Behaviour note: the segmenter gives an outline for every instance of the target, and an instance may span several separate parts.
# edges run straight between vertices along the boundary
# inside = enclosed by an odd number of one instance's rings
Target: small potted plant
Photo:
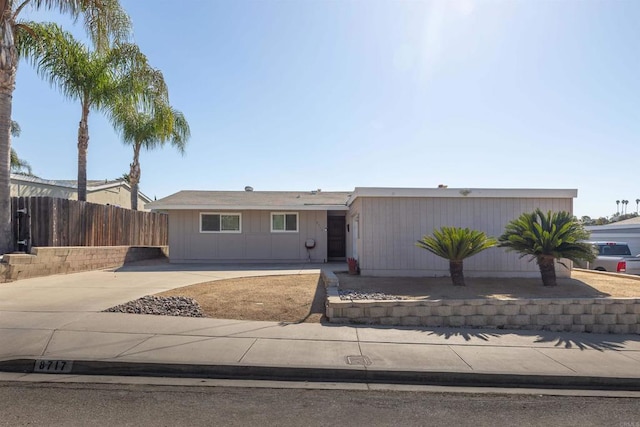
[[[360,274],[360,270],[357,259],[353,258],[354,257],[351,257],[347,258],[348,267],[349,271],[348,269],[349,274],[356,275]]]

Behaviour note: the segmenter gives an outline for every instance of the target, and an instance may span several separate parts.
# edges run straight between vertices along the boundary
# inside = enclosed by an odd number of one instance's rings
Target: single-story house
[[[448,274],[448,262],[414,245],[416,240],[442,226],[456,226],[477,229],[496,237],[502,234],[507,223],[521,214],[536,209],[572,212],[577,190],[557,189],[470,189],[436,188],[381,188],[359,187],[350,192],[325,192],[320,190],[307,192],[254,191],[248,186],[245,191],[182,191],[146,205],[148,209],[166,211],[169,215],[169,249],[171,262],[327,262],[352,257],[358,260],[362,274],[396,276],[439,276]],[[480,277],[539,277],[537,265],[501,248],[491,248],[465,261],[465,275]],[[559,276],[569,277],[570,272],[563,267],[557,267]]]
[[[15,174],[11,174],[10,179],[10,193],[12,197],[48,197],[63,198],[73,200],[77,200],[77,181],[73,180],[49,180],[27,175]],[[131,209],[131,185],[124,180],[87,180],[87,201],[98,204],[111,205]],[[145,204],[150,203],[152,200],[141,192],[138,192],[138,209],[143,210]]]
[[[591,232],[591,241],[607,241],[624,242],[628,243],[630,249],[632,254],[636,255],[640,254],[640,217],[636,217],[609,224],[598,226],[587,226],[586,229]]]

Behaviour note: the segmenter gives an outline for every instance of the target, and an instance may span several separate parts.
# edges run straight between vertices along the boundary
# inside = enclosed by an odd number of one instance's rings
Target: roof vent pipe
[[[247,192],[252,192],[254,190],[253,187],[249,186],[245,186],[244,190]]]

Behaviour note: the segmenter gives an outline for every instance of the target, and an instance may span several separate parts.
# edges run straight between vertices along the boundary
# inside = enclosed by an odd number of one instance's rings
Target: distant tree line
[[[628,213],[626,214],[613,214],[609,217],[592,218],[589,216],[582,216],[580,219],[583,225],[588,226],[603,225],[615,223],[624,220],[640,216],[636,213]]]

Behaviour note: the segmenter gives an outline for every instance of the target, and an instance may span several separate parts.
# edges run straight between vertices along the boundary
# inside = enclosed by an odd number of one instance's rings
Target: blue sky
[[[186,115],[193,134],[183,157],[170,147],[142,154],[142,192],[157,199],[184,189],[241,190],[248,184],[259,190],[350,190],[357,186],[433,187],[443,183],[456,188],[578,188],[575,215],[605,216],[616,212],[615,199],[629,199],[628,212],[635,211],[640,192],[637,175],[640,169],[640,2],[631,0],[534,1],[240,0],[186,0],[180,3],[164,0],[120,0],[134,22],[134,38],[154,66],[162,70],[169,85],[172,104]],[[36,175],[49,179],[75,179],[77,172],[77,125],[81,114],[78,103],[64,99],[59,91],[41,80],[26,62],[19,67],[12,115],[22,126],[22,135],[12,143],[20,156],[30,162]],[[132,154],[100,112],[90,114],[89,179],[113,179],[128,171]],[[55,16],[40,13],[31,17],[61,21]]]

